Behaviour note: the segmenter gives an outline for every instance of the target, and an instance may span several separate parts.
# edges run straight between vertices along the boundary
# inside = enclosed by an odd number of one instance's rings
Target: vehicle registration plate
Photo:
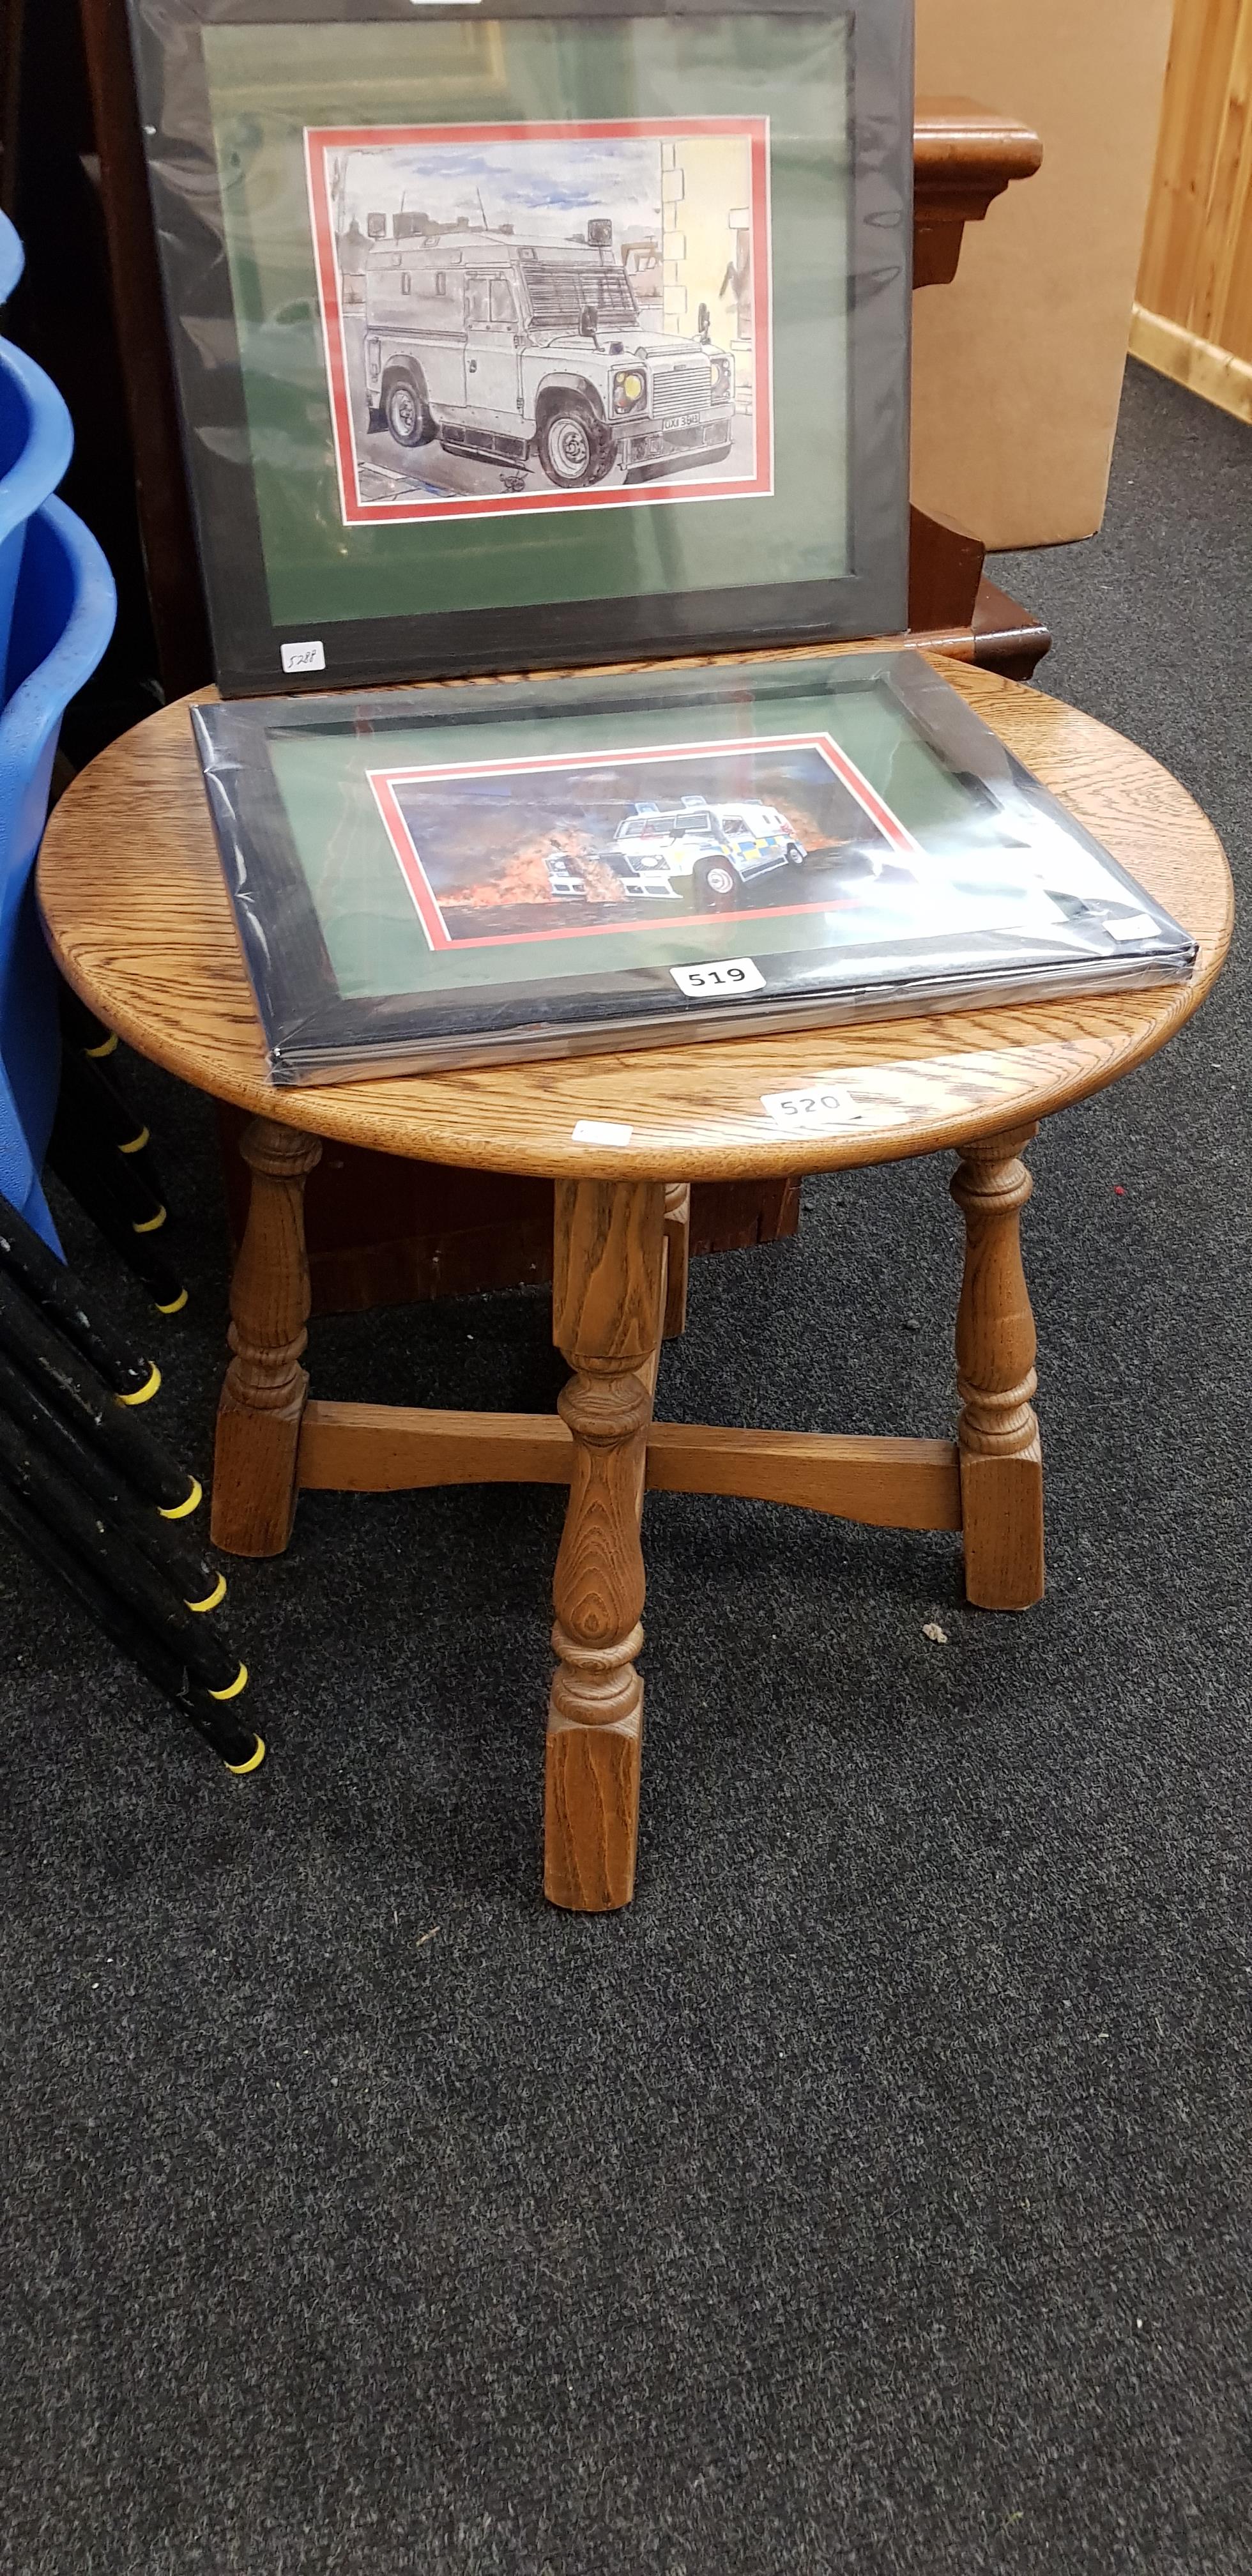
[[[671,431],[687,429],[699,425],[701,417],[699,413],[692,412],[684,414],[672,415],[667,418],[665,424],[666,429]]]

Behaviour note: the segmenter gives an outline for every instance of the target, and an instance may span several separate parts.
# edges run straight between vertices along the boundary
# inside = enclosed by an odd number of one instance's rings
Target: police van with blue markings
[[[773,807],[750,800],[715,802],[690,794],[674,807],[638,801],[618,826],[612,842],[597,854],[619,879],[623,895],[650,900],[686,897],[699,911],[731,907],[754,879],[785,867],[803,869],[809,853],[785,815]]]

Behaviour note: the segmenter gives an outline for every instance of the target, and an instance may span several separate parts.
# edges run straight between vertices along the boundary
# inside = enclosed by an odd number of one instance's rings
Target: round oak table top
[[[893,1019],[755,1039],[744,1037],[475,1069],[279,1090],[268,1081],[262,1038],[224,884],[185,700],[165,708],[113,743],[77,777],[51,816],[39,865],[39,899],[55,956],[72,986],[106,1024],[139,1051],[208,1093],[313,1134],[435,1162],[547,1176],[688,1180],[765,1176],[889,1161],[1025,1125],[1106,1085],[1160,1048],[1195,1010],[1216,977],[1229,940],[1234,902],[1220,840],[1185,789],[1151,757],[1096,721],[1025,686],[944,657],[942,673],[1008,746],[1200,942],[1195,975],[1186,985]],[[816,1088],[836,1094],[820,1126],[781,1127],[762,1104],[768,1096]],[[584,1123],[618,1130],[617,1140],[579,1139]]]

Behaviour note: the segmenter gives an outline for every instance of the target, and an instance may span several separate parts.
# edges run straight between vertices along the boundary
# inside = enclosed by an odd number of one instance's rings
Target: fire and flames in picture
[[[590,755],[370,772],[370,785],[430,946],[442,949],[674,924],[693,918],[879,906],[903,883],[917,889],[914,865],[925,856],[892,812],[829,736],[799,736]]]
[[[631,122],[306,131],[306,164],[342,514],[345,524],[747,496],[772,490],[772,454],[768,124],[766,118],[713,118],[676,124]]]

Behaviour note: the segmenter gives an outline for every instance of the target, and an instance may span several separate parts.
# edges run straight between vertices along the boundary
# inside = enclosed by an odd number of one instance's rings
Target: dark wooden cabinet
[[[547,1282],[553,1274],[553,1188],[551,1182],[426,1163],[329,1142],[305,1185],[305,1220],[314,1313],[350,1311],[447,1295]],[[697,1184],[692,1191],[690,1249],[694,1253],[742,1249],[795,1234],[799,1220],[799,1188],[795,1179]],[[249,1175],[237,1149],[248,1114],[218,1105],[231,1234],[238,1244],[247,1216]]]

